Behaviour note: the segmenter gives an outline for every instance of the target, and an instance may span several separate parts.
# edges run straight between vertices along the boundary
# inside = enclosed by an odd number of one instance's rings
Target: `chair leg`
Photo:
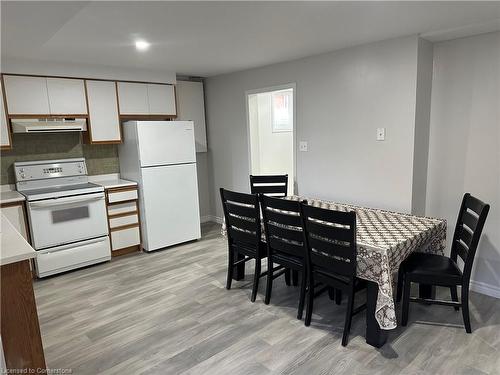
[[[272,291],[273,277],[273,263],[271,257],[268,257],[267,278],[265,301],[264,301],[266,305],[270,303],[271,295]]]
[[[340,305],[342,300],[342,290],[338,289],[335,289],[335,303],[338,305]]]
[[[292,270],[291,272],[292,280],[292,284],[293,286],[297,286],[298,284],[298,271],[296,270]]]
[[[402,294],[404,282],[404,271],[402,266],[400,266],[398,272],[397,289],[396,302],[400,302],[402,298]]]
[[[291,281],[291,274],[290,269],[287,268],[285,271],[285,284],[288,286],[292,285],[291,284],[290,279]]]
[[[404,280],[403,298],[402,317],[402,326],[406,326],[408,321],[409,310],[410,296],[410,290],[411,282],[408,280]]]
[[[252,289],[251,302],[255,302],[257,293],[258,287],[261,271],[261,259],[257,258],[255,262],[255,269],[254,276],[253,285]]]
[[[450,289],[452,301],[458,302],[458,298],[457,287],[455,284],[455,286],[451,286]],[[460,307],[456,306],[454,307],[455,311],[458,311]]]
[[[299,303],[298,310],[297,319],[301,320],[302,319],[304,306],[306,291],[306,285],[307,280],[306,273],[305,271],[302,271],[301,276],[301,281],[299,299]]]
[[[335,298],[335,289],[332,287],[328,287],[328,292],[329,298],[330,300],[334,300]]]
[[[469,310],[469,293],[468,286],[466,287],[462,286],[461,295],[462,312],[464,323],[465,328],[467,333],[471,333],[472,332],[471,328]]]
[[[349,292],[347,306],[345,321],[344,330],[342,340],[342,346],[347,346],[349,335],[352,320],[352,316],[354,301],[354,287],[352,287],[352,288]]]
[[[308,279],[308,285],[307,300],[306,309],[305,326],[309,326],[311,322],[313,306],[314,292],[314,281],[313,276],[310,272]]]
[[[233,275],[234,265],[233,267],[234,261],[234,250],[230,248],[228,254],[228,266],[227,277],[226,288],[228,291],[231,287],[231,286]]]

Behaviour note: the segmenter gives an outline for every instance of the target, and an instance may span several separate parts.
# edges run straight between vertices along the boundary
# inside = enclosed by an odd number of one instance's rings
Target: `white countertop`
[[[104,187],[105,189],[121,187],[136,186],[137,186],[137,182],[117,178],[114,179],[98,180],[91,180],[91,182]]]
[[[4,204],[16,202],[21,202],[25,200],[24,196],[18,192],[14,190],[10,191],[1,191],[0,194],[0,204]]]
[[[4,265],[17,262],[36,257],[36,252],[28,243],[24,238],[14,227],[5,216],[4,214],[0,214],[0,242],[1,246],[0,251],[0,265]]]

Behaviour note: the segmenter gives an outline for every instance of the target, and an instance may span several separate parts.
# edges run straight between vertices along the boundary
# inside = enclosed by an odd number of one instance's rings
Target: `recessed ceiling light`
[[[150,43],[144,40],[137,40],[135,43],[136,49],[140,51],[144,51],[148,49],[150,47]]]

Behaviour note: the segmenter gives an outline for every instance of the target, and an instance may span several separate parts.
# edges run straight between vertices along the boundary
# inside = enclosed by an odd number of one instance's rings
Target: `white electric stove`
[[[27,201],[27,209],[32,245],[37,252],[36,265],[36,271],[38,278],[101,262],[110,260],[111,256],[105,200],[104,188],[88,182],[88,177],[85,159],[81,158],[27,162],[18,162],[14,163],[17,190],[25,196]]]

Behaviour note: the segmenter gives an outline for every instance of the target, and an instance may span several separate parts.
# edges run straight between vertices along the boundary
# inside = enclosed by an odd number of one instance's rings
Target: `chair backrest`
[[[464,262],[464,268],[463,273],[465,280],[469,279],[475,255],[479,241],[489,210],[489,205],[474,197],[470,193],[466,193],[463,198],[460,209],[454,233],[451,251],[451,258],[456,262],[459,256]]]
[[[322,270],[330,273],[337,274],[348,277],[353,281],[356,274],[356,257],[357,253],[356,246],[356,213],[352,211],[346,212],[325,209],[308,205],[302,202],[301,206],[302,218],[304,223],[308,265],[314,270]]]
[[[266,242],[269,250],[302,259],[305,257],[305,249],[303,223],[300,214],[300,202],[271,197],[261,194],[259,195],[265,228]]]
[[[250,175],[250,185],[252,194],[262,194],[283,197],[287,195],[288,181],[288,174],[284,175]]]
[[[221,188],[220,191],[225,219],[228,240],[230,245],[243,246],[255,248],[261,242],[261,233],[260,212],[258,196],[254,194],[248,194],[230,191]]]

